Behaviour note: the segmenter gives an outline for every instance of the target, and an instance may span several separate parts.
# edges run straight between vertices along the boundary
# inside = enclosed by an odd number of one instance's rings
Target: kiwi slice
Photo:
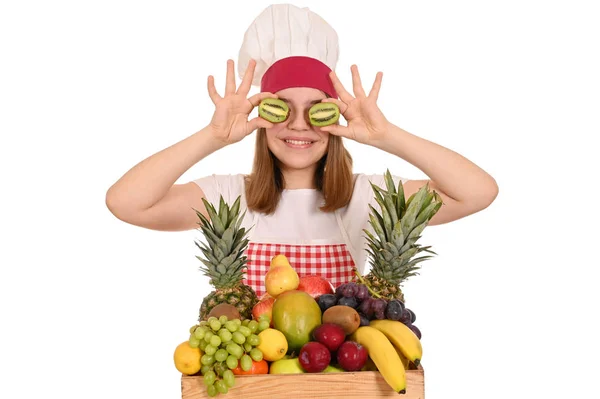
[[[289,108],[285,102],[281,100],[272,98],[268,98],[262,100],[259,105],[258,112],[260,116],[270,122],[275,123],[279,123],[284,121],[288,118],[289,112]]]
[[[339,108],[336,104],[328,102],[323,103],[318,103],[312,106],[309,110],[309,119],[311,124],[315,126],[325,126],[333,124],[337,122],[339,118],[340,114]]]

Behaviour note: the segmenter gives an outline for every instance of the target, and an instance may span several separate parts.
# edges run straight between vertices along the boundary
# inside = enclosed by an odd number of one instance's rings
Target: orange
[[[231,371],[236,375],[241,375],[264,374],[268,374],[269,370],[267,361],[263,359],[264,360],[258,361],[252,361],[252,368],[248,371],[244,371],[241,367],[238,360],[238,366]]]

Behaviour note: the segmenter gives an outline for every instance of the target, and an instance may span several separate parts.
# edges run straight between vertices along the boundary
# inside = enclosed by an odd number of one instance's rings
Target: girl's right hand
[[[226,84],[224,98],[217,93],[214,83],[214,78],[212,75],[208,77],[208,89],[209,95],[216,108],[211,121],[210,126],[212,133],[216,139],[226,144],[231,144],[240,141],[259,127],[268,128],[274,127],[272,123],[260,117],[257,117],[249,121],[248,118],[251,111],[265,98],[277,98],[276,95],[267,92],[259,93],[249,98],[247,98],[251,85],[256,64],[256,60],[250,60],[247,70],[237,91],[236,88],[233,60],[228,60],[227,65]]]

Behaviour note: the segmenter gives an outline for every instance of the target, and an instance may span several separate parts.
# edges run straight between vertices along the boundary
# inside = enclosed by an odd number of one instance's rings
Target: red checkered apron
[[[300,277],[307,275],[319,275],[331,282],[334,287],[351,280],[353,276],[354,263],[350,253],[347,249],[345,244],[317,245],[297,245],[250,242],[246,254],[248,259],[245,283],[254,289],[259,297],[266,292],[264,284],[265,276],[269,269],[271,259],[278,254],[284,254]]]

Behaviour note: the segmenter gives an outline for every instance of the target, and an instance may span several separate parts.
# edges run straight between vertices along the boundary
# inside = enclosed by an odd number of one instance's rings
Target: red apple
[[[270,322],[272,327],[272,313],[273,305],[276,299],[266,294],[261,298],[257,304],[253,307],[252,312],[253,319],[258,320],[260,316],[264,314],[268,315]]]
[[[311,373],[317,373],[326,369],[331,360],[331,356],[330,352],[326,346],[318,342],[312,341],[303,345],[300,351],[298,358],[300,364],[305,371]]]
[[[313,332],[313,336],[314,340],[323,344],[332,352],[335,352],[339,347],[346,339],[346,335],[344,329],[339,325],[332,323],[324,323],[317,327]]]
[[[321,276],[315,275],[308,275],[300,277],[299,285],[297,289],[298,290],[306,292],[314,298],[318,298],[320,295],[327,294],[334,294],[334,289],[331,283],[326,279]]]
[[[365,347],[353,341],[348,340],[343,343],[340,346],[337,352],[337,360],[340,367],[346,371],[357,371],[363,368],[367,361],[368,353]]]

